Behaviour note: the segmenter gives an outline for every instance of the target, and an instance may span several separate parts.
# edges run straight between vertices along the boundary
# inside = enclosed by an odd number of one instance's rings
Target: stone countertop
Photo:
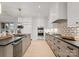
[[[76,47],[79,48],[79,40],[75,41],[65,40],[67,39],[62,39],[63,41],[67,43]]]
[[[59,39],[65,42],[66,43],[67,43],[76,47],[79,48],[79,40],[72,41],[70,40],[60,38],[62,37],[55,36],[54,37]]]
[[[1,40],[0,42],[0,46],[5,46],[14,42],[18,40],[20,40],[24,37],[12,37],[12,38],[5,40]]]
[[[53,35],[46,33],[46,35],[49,35],[59,39],[65,42],[66,43],[67,43],[76,47],[79,48],[79,36],[76,36],[77,40],[73,41],[72,40],[64,39],[63,38],[59,36]]]

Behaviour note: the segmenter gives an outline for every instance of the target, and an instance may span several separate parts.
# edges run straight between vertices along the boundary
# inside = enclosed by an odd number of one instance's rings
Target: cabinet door
[[[61,41],[59,45],[60,45],[60,49],[61,48],[59,53],[61,54],[58,54],[62,57],[77,57],[78,55],[78,48],[71,45],[65,42]],[[64,52],[65,52],[65,53],[64,54]]]
[[[13,46],[14,45],[10,44],[6,46],[4,46],[4,52],[3,50],[4,54],[3,57],[13,57]]]
[[[27,48],[28,48],[30,40],[30,38],[26,37],[24,37],[22,41],[22,54],[24,54],[25,53]]]
[[[26,43],[26,41],[24,37],[22,40],[22,54],[24,54],[26,47],[27,47],[25,43]]]
[[[24,37],[22,41],[22,54],[24,54],[31,43],[31,39],[30,35],[28,35]]]
[[[69,44],[67,44],[67,49],[68,53],[67,56],[72,57],[78,57],[79,49],[78,48],[73,46]]]
[[[67,15],[68,23],[68,27],[75,27],[76,26],[76,22],[79,22],[79,7],[77,7],[79,4],[79,2],[68,2],[67,7]]]
[[[13,57],[13,45],[10,44],[5,46],[0,46],[0,57]]]
[[[67,3],[65,2],[59,2],[58,7],[58,19],[67,19]]]
[[[53,4],[53,7],[52,5],[50,11],[49,16],[49,20],[50,18],[49,24],[51,25],[50,28],[52,25],[50,23],[55,21],[59,19],[67,19],[67,3],[65,2],[57,2]]]

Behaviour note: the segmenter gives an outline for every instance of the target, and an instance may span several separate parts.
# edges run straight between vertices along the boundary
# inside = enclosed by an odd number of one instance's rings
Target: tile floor
[[[32,40],[30,47],[28,49],[24,55],[24,57],[55,57],[54,53],[52,51],[48,45],[45,40]]]

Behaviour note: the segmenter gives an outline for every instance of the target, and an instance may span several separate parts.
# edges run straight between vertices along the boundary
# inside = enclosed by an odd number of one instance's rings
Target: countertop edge
[[[69,44],[75,47],[79,48],[79,46],[73,44],[67,41],[62,38],[57,37],[53,35],[47,34],[49,35],[59,39],[64,42]]]
[[[13,41],[3,45],[0,45],[1,46],[6,46],[18,40],[20,40],[24,37],[20,37],[19,39]]]

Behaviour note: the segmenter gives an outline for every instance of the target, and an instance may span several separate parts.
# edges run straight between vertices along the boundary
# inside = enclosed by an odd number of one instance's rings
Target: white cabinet
[[[76,22],[79,22],[79,9],[78,5],[79,7],[79,2],[68,2],[67,5],[67,15],[68,23],[68,27],[76,27]]]
[[[65,2],[57,2],[54,4],[53,5],[50,10],[49,19],[53,21],[52,22],[57,20],[60,19],[67,19],[67,3]]]
[[[67,19],[67,3],[65,2],[59,2],[58,5],[58,19]]]

